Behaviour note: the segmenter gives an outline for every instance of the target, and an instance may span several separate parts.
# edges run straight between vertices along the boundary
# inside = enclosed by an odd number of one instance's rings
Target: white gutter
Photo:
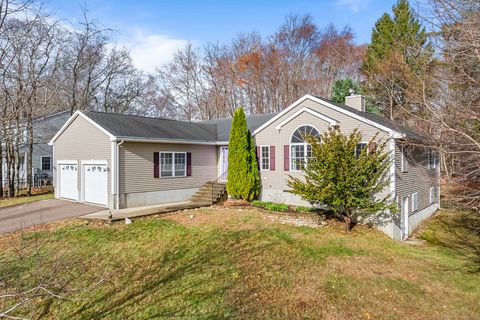
[[[156,143],[160,143],[181,144],[204,145],[216,145],[219,143],[216,141],[193,141],[189,140],[171,139],[146,138],[139,137],[139,138],[124,137],[118,136],[111,140],[113,141],[116,140],[120,140],[128,142],[137,142]]]
[[[124,143],[124,140],[122,140],[118,143],[116,143],[116,163],[115,167],[116,183],[116,210],[118,213],[119,209],[119,205],[120,197],[119,190],[120,192],[119,185],[119,178],[120,172],[119,174],[120,157],[119,150],[120,146]]]

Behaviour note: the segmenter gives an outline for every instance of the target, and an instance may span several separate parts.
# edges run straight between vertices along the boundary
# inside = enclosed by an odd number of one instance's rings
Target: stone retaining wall
[[[325,217],[323,214],[315,213],[297,213],[275,212],[264,210],[262,210],[264,218],[269,219],[276,222],[279,222],[283,224],[289,224],[293,225],[298,226],[319,227],[325,225]]]

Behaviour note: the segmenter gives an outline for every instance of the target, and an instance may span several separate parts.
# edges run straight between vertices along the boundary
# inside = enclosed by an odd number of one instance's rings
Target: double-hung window
[[[414,212],[418,210],[418,193],[416,192],[412,194],[412,212]]]
[[[430,204],[438,202],[437,201],[437,188],[435,187],[430,187],[429,194],[429,202]]]
[[[319,137],[319,132],[313,127],[308,125],[304,125],[295,130],[295,131],[292,135],[290,142],[290,170],[294,171],[298,171],[302,169],[305,162],[310,158],[312,153],[311,146],[307,141],[307,137],[310,136],[317,138]]]
[[[186,152],[160,152],[160,177],[182,177],[186,176]]]
[[[270,146],[261,146],[261,170],[270,170]]]
[[[42,171],[50,171],[51,169],[51,157],[47,156],[42,156],[41,159],[41,167]]]
[[[401,155],[401,171],[403,172],[407,172],[408,168],[408,163],[406,153],[406,148],[403,146],[400,147]]]
[[[367,143],[363,142],[361,142],[357,144],[355,150],[355,154],[357,158],[358,158],[363,150],[364,149],[367,147]]]
[[[437,166],[438,160],[436,155],[432,149],[428,149],[427,153],[428,157],[428,169],[435,169]]]

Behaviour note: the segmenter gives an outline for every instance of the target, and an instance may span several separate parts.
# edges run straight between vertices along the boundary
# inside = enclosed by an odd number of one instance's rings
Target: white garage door
[[[83,183],[84,191],[83,189],[84,202],[92,203],[107,206],[108,202],[107,184],[108,178],[108,169],[106,164],[83,164],[83,172],[84,176]]]
[[[60,163],[58,166],[59,168],[59,185],[60,189],[59,194],[60,198],[64,198],[78,201],[78,186],[77,182],[78,176],[78,164],[69,164],[65,163],[65,164]]]

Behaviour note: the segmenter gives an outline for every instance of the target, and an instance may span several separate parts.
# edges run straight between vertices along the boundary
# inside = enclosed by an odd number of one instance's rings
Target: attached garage
[[[65,124],[52,140],[54,158],[53,162],[54,188],[56,198],[71,200],[104,207],[113,208],[112,183],[112,172],[114,172],[114,165],[112,159],[112,146],[115,145],[112,135],[79,112],[76,112]]]
[[[82,161],[82,186],[83,202],[95,204],[104,206],[108,206],[108,166],[106,160],[102,161]]]
[[[60,198],[78,201],[78,165],[76,161],[59,161],[57,166],[58,174],[58,193]]]

